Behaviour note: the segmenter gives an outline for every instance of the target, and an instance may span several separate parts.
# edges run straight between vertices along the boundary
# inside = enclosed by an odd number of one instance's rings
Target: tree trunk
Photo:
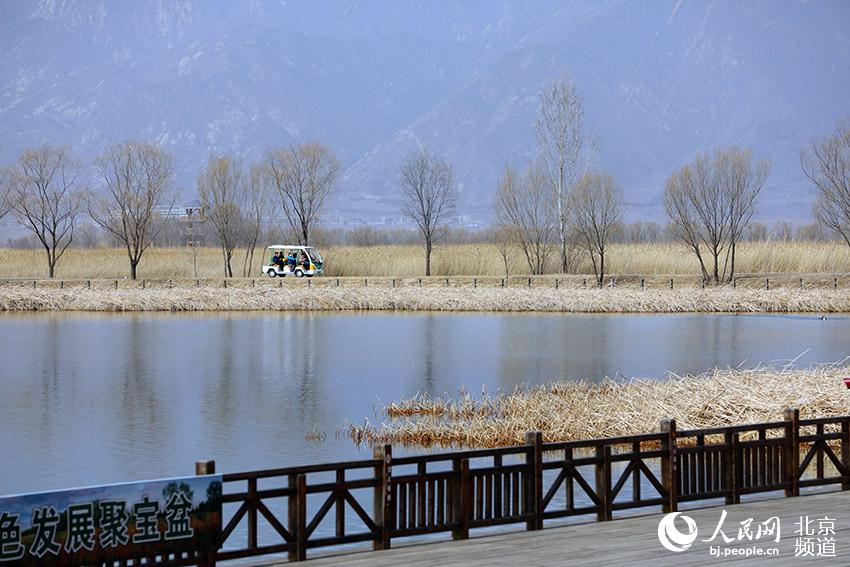
[[[558,214],[560,249],[560,255],[561,273],[566,273],[567,269],[566,236],[566,226],[565,217],[563,209],[564,178],[563,163],[559,163],[557,199]]]
[[[734,280],[735,266],[735,262],[736,242],[731,243],[731,257],[729,277],[728,281],[730,282]]]
[[[599,254],[600,256],[599,280],[600,287],[601,286],[602,286],[604,279],[605,270],[604,265],[604,250],[600,250]]]
[[[426,241],[426,271],[425,276],[431,276],[431,262],[432,242],[431,238],[427,236]]]
[[[131,257],[130,262],[130,267],[131,279],[136,281],[137,277],[137,266],[138,260],[134,261]]]
[[[228,250],[224,250],[225,277],[231,278],[233,277],[233,273],[232,269],[231,264],[232,253]]]

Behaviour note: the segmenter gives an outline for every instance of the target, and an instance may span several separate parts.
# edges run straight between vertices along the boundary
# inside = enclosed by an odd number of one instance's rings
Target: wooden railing
[[[542,529],[544,521],[571,516],[595,516],[598,521],[612,520],[617,512],[650,506],[674,512],[680,503],[723,498],[727,504],[738,503],[742,495],[780,490],[787,496],[798,496],[801,488],[833,484],[850,489],[850,416],[800,420],[797,410],[786,410],[784,421],[696,430],[677,430],[675,420],[664,420],[658,433],[578,441],[543,443],[540,432],[527,433],[525,445],[394,458],[391,445],[376,446],[373,459],[224,475],[224,524],[218,561],[287,551],[290,560],[305,560],[308,549],[371,541],[374,549],[388,549],[394,538],[448,532],[454,540],[468,538],[471,529],[522,522],[530,530]],[[261,519],[267,526],[261,542],[259,524]]]

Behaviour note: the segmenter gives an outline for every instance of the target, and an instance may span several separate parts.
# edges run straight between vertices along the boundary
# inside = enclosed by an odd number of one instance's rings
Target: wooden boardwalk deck
[[[768,564],[775,566],[808,564],[819,565],[850,565],[850,491],[810,494],[792,498],[776,498],[756,500],[734,505],[682,510],[683,514],[695,519],[698,529],[698,538],[691,548],[681,553],[675,553],[662,548],[657,536],[658,523],[664,514],[657,513],[602,522],[550,527],[540,531],[523,531],[520,525],[515,526],[516,530],[478,536],[464,541],[445,541],[398,545],[391,550],[355,552],[342,555],[317,557],[308,561],[311,566],[320,567],[339,566],[398,566],[453,565],[476,566],[508,565],[512,566],[583,565],[627,565],[631,567],[668,565],[687,566],[727,564],[746,565]],[[795,548],[799,536],[795,533],[800,516],[808,516],[816,530],[818,520],[825,517],[834,519],[835,557],[795,557]],[[721,548],[778,548],[778,557],[712,556],[708,547],[722,542],[720,535],[711,544],[700,541],[712,537],[724,509],[728,512],[722,527],[723,533],[737,540]],[[753,517],[753,534],[757,524],[774,516],[780,519],[780,539],[778,543],[764,537],[758,540],[737,542],[739,523]],[[287,562],[266,561],[255,565],[283,565]]]

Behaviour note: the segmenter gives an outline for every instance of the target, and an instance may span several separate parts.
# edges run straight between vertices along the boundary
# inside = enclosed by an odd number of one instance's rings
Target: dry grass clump
[[[850,312],[850,294],[847,290],[782,288],[769,290],[720,288],[663,290],[657,289],[646,290],[622,288],[585,289],[519,288],[353,287],[287,286],[281,288],[264,286],[225,289],[212,287],[87,289],[0,286],[0,311],[326,311],[359,310],[484,312],[649,313],[739,312],[744,313],[827,313]]]
[[[744,242],[738,248],[736,254],[737,272],[742,273],[846,273],[850,264],[850,247],[838,242]],[[420,277],[424,272],[424,254],[421,246],[405,245],[385,245],[369,247],[343,246],[320,248],[325,259],[327,276],[390,277]],[[683,246],[673,243],[647,243],[643,244],[611,244],[606,259],[609,273],[624,274],[695,276],[699,274],[697,261]],[[436,246],[432,258],[432,271],[435,276],[504,276],[503,260],[492,243],[440,245]],[[120,248],[79,249],[71,247],[57,265],[57,277],[68,279],[125,278],[129,272],[126,251]],[[145,254],[139,267],[139,278],[193,278],[192,255],[187,248],[151,248]],[[46,278],[46,264],[43,250],[0,249],[0,278]],[[221,251],[214,247],[198,249],[198,278],[220,278],[223,274]],[[529,269],[517,249],[511,252],[512,275],[528,274]],[[575,273],[591,274],[593,270],[589,260],[582,255]],[[257,277],[266,252],[259,249],[250,276]],[[235,272],[242,274],[243,253],[240,249],[236,255],[233,266]],[[557,268],[554,259],[549,271],[554,274]]]
[[[704,428],[781,420],[784,407],[796,407],[803,417],[823,417],[845,415],[850,411],[850,395],[840,378],[850,375],[850,366],[831,365],[805,370],[780,370],[763,367],[750,370],[717,369],[701,375],[685,376],[670,375],[667,380],[639,379],[623,382],[607,379],[598,383],[586,381],[566,381],[530,388],[521,388],[509,394],[483,395],[475,400],[463,391],[457,398],[430,399],[420,395],[391,404],[384,409],[390,421],[381,425],[350,426],[349,434],[356,443],[398,443],[417,446],[488,447],[522,444],[527,431],[541,431],[545,441],[565,441],[629,435],[658,431],[660,419],[675,418],[679,429]]]

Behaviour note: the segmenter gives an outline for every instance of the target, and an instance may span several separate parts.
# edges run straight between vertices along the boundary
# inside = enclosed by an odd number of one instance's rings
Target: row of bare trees
[[[540,96],[540,111],[536,126],[538,138],[538,158],[521,173],[507,165],[500,181],[496,198],[497,242],[507,273],[510,268],[510,246],[518,249],[533,274],[543,274],[552,255],[557,253],[560,272],[565,273],[573,269],[581,249],[590,257],[598,284],[602,283],[606,271],[605,258],[608,247],[620,224],[624,202],[622,190],[610,174],[591,168],[596,145],[583,135],[583,102],[573,82],[567,78],[547,88]]]
[[[281,211],[298,243],[307,246],[310,242],[310,231],[314,226],[338,176],[339,164],[332,151],[322,144],[316,142],[269,151],[262,160],[245,168],[242,160],[234,156],[222,155],[212,156],[198,177],[197,190],[208,219],[215,230],[221,247],[225,277],[233,277],[232,263],[234,251],[240,241],[246,243],[241,275],[246,276],[253,272],[255,251],[265,227],[277,225],[278,213]]]
[[[765,159],[754,165],[751,150],[733,147],[715,151],[713,155],[700,154],[690,163],[673,173],[667,182],[664,197],[665,207],[670,220],[670,229],[673,235],[694,253],[699,263],[704,282],[719,283],[733,280],[735,272],[735,255],[737,245],[744,236],[746,228],[754,213],[756,200],[770,170],[770,163]],[[711,262],[707,266],[706,255]]]
[[[74,240],[79,221],[84,214],[126,249],[131,278],[135,280],[142,257],[166,225],[168,213],[174,209],[177,195],[173,185],[173,157],[156,145],[130,141],[112,145],[95,160],[97,190],[82,181],[82,166],[67,147],[47,145],[24,151],[15,163],[0,172],[0,219],[10,213],[37,238],[46,253],[49,277],[54,278],[57,263]],[[225,276],[233,277],[232,260],[238,242],[246,243],[242,275],[251,273],[256,248],[266,226],[273,222],[280,205],[293,233],[302,245],[308,245],[310,232],[333,185],[338,171],[338,162],[330,150],[318,142],[270,151],[262,162],[251,164],[246,170],[239,158],[225,155],[212,156],[198,177],[197,189],[208,219],[214,228],[221,246]]]
[[[743,238],[754,213],[756,201],[770,170],[769,160],[754,162],[751,149],[732,147],[717,150],[712,154],[700,154],[690,163],[673,173],[667,182],[664,197],[665,206],[670,222],[669,231],[690,250],[698,260],[704,281],[718,283],[731,281],[735,274],[736,246]],[[810,148],[801,152],[801,165],[804,173],[817,188],[817,197],[814,207],[815,218],[825,227],[850,245],[850,121],[840,121],[834,133],[811,143]]]
[[[10,211],[22,226],[30,231],[45,250],[49,277],[54,277],[57,264],[73,241],[80,217],[87,211],[94,222],[126,246],[133,278],[142,255],[155,237],[162,225],[156,212],[158,208],[168,203],[172,160],[158,148],[145,144],[126,142],[111,147],[96,159],[96,168],[105,188],[105,194],[97,197],[81,179],[81,165],[67,147],[47,145],[24,151],[16,162],[3,171],[0,200],[5,206],[0,208],[0,216]]]

